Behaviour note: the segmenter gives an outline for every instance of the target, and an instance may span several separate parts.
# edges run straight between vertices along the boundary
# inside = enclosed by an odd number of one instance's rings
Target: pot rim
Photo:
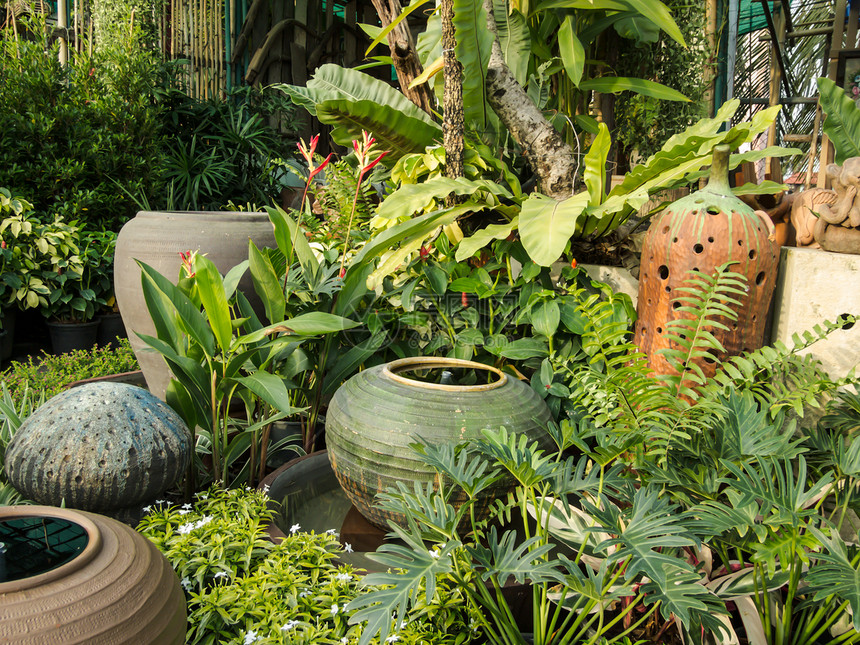
[[[86,531],[88,538],[88,542],[84,550],[70,561],[54,569],[34,576],[12,581],[0,582],[0,595],[20,591],[49,583],[67,576],[88,564],[102,550],[102,539],[100,530],[94,522],[79,511],[63,508],[47,506],[10,506],[0,508],[0,521],[19,519],[49,518],[63,520],[78,525]]]
[[[473,361],[440,357],[408,357],[390,362],[384,365],[382,372],[384,376],[400,384],[421,389],[428,389],[452,392],[483,392],[493,390],[504,386],[507,382],[508,378],[506,374],[497,368]],[[451,385],[423,382],[401,376],[398,372],[413,368],[421,368],[428,369],[445,367],[466,368],[479,369],[495,373],[500,379],[491,383],[475,385]]]
[[[148,219],[153,218],[162,218],[165,216],[181,218],[214,219],[222,221],[234,221],[263,220],[268,221],[270,216],[265,212],[225,211],[173,211],[169,210],[153,211],[142,210],[138,212],[135,217]]]

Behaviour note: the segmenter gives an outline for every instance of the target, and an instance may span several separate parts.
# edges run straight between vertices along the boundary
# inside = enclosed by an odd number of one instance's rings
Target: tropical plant
[[[266,538],[266,528],[273,518],[265,492],[239,489],[229,490],[214,487],[197,495],[196,503],[179,508],[163,502],[152,507],[137,528],[161,550],[179,575],[189,606],[187,644],[314,643],[357,643],[362,631],[361,625],[351,625],[347,603],[365,588],[360,572],[336,560],[343,549],[334,530],[319,534],[302,532],[297,525],[277,544]],[[421,611],[402,627],[400,643],[415,645],[463,645],[470,642],[468,619],[456,589],[437,587],[437,594],[420,594]]]
[[[248,260],[236,266],[222,277],[213,262],[195,252],[183,253],[182,273],[177,286],[145,263],[140,263],[144,300],[155,325],[156,336],[140,335],[141,339],[163,356],[174,376],[167,389],[167,401],[195,431],[200,473],[205,472],[199,457],[210,453],[212,460],[211,478],[224,483],[252,481],[265,461],[266,428],[274,421],[299,412],[291,405],[288,379],[296,373],[280,376],[275,367],[295,360],[291,357],[301,342],[315,335],[328,334],[353,327],[358,324],[335,314],[315,311],[285,319],[283,308],[273,324],[263,328],[244,294],[236,291],[239,280],[248,268]],[[231,417],[231,405],[235,399],[245,405],[245,421]],[[249,459],[234,473],[230,467],[248,451]],[[251,270],[258,292],[266,293],[256,270]],[[194,473],[190,471],[189,490],[193,487]],[[272,313],[272,302],[266,302],[266,311]]]
[[[134,195],[140,205],[183,210],[220,210],[226,202],[254,202],[265,206],[278,202],[289,172],[290,149],[297,125],[293,118],[294,110],[282,93],[248,86],[230,89],[225,99],[197,100],[177,88],[165,92],[162,132],[175,143],[163,158],[159,170],[166,185],[159,202],[144,195]]]
[[[374,223],[379,226],[392,221],[402,221],[419,212],[420,234],[407,237],[399,249],[402,254],[414,253],[424,240],[440,226],[447,226],[463,215],[488,210],[503,221],[480,229],[461,241],[456,256],[458,260],[467,259],[495,239],[504,239],[517,229],[529,257],[540,266],[548,266],[560,257],[572,238],[598,237],[614,230],[640,209],[650,197],[663,190],[684,185],[704,175],[703,168],[711,162],[713,147],[725,143],[735,148],[766,130],[779,111],[778,106],[761,112],[750,122],[744,122],[727,131],[721,131],[723,125],[738,109],[739,101],[728,101],[713,119],[703,119],[667,141],[660,151],[626,174],[622,183],[610,190],[605,181],[605,164],[610,144],[609,132],[602,125],[583,161],[586,189],[567,199],[559,201],[541,194],[517,195],[499,184],[483,180],[431,178],[422,183],[404,185],[385,198],[376,213]],[[792,150],[771,147],[764,151],[753,151],[732,155],[729,167],[767,156],[793,155]],[[760,186],[744,186],[737,189],[741,194],[779,192],[781,185],[764,181]],[[453,207],[443,207],[440,202],[452,192],[465,200]]]
[[[672,502],[660,496],[658,487],[634,488],[621,477],[621,468],[590,463],[589,457],[563,457],[561,450],[571,447],[570,437],[555,429],[551,434],[560,451],[550,455],[503,429],[484,432],[484,440],[472,447],[416,445],[416,449],[438,473],[438,486],[408,488],[403,485],[380,496],[380,506],[406,515],[407,527],[390,526],[402,543],[383,545],[371,558],[388,568],[388,572],[368,574],[367,581],[383,588],[363,594],[346,607],[357,610],[352,621],[369,621],[361,642],[366,643],[378,632],[382,641],[390,634],[390,616],[396,616],[395,625],[405,618],[412,597],[422,584],[429,590],[440,579],[451,579],[463,592],[488,643],[527,644],[501,590],[511,578],[531,588],[534,644],[615,642],[661,616],[664,622],[674,617],[690,631],[719,629],[718,614],[725,613],[715,595],[700,583],[701,575],[686,559],[683,547],[692,547],[697,541]],[[475,519],[476,494],[498,480],[502,472],[514,477],[517,484],[508,496],[493,503],[491,517],[502,529]],[[456,511],[450,497],[455,494],[467,501]],[[562,519],[569,520],[559,531],[557,527]],[[457,530],[465,522],[467,531]]]
[[[52,222],[44,223],[37,219],[30,203],[17,198],[20,208],[17,213],[6,217],[0,223],[4,263],[2,280],[9,293],[7,304],[15,303],[20,309],[41,308],[46,317],[77,319],[93,315],[96,292],[84,288],[81,282],[84,266],[79,254],[80,227],[75,223],[66,223],[61,216],[55,216]]]
[[[739,625],[729,620],[726,602],[738,607],[747,640],[755,645],[859,641],[860,631],[845,624],[860,606],[856,574],[860,559],[838,536],[847,521],[846,510],[857,506],[856,483],[860,438],[844,435],[845,426],[831,421],[809,430],[791,420],[838,387],[857,383],[854,377],[831,381],[802,350],[854,318],[796,337],[793,348],[778,344],[720,362],[722,349],[708,330],[733,320],[725,301],[744,296],[742,277],[722,266],[712,277],[694,272],[679,301],[685,316],[667,330],[675,344],[665,352],[677,373],[654,379],[629,339],[626,325],[613,319],[612,305],[593,294],[575,289],[587,361],[555,361],[570,392],[569,417],[549,430],[561,453],[552,456],[503,431],[485,433],[484,440],[470,447],[416,445],[439,474],[436,486],[391,489],[379,499],[383,506],[405,514],[408,526],[391,528],[403,543],[383,546],[373,558],[389,569],[367,581],[387,586],[351,602],[355,621],[368,620],[372,633],[390,633],[386,615],[405,616],[415,585],[452,577],[484,618],[479,625],[490,643],[524,643],[499,590],[508,577],[529,585],[533,595],[535,643],[612,641],[635,634],[660,642],[667,629],[679,629],[693,642],[737,643]],[[474,495],[502,471],[516,477],[516,489],[491,507],[499,527],[475,521],[469,510]],[[718,362],[717,376],[707,381],[695,359]],[[468,502],[456,511],[449,501],[454,493]],[[584,455],[565,457],[563,451],[575,446]]]
[[[860,156],[860,107],[846,94],[845,90],[829,79],[821,77],[817,79],[821,107],[826,116],[823,125],[823,130],[833,144],[835,151],[835,163],[840,164],[849,158]]]
[[[583,346],[591,361],[560,368],[568,373],[577,446],[591,452],[596,460],[620,460],[635,470],[643,486],[657,486],[683,508],[703,546],[690,553],[708,576],[704,583],[721,598],[740,606],[747,637],[754,643],[813,643],[844,616],[851,597],[816,587],[816,606],[805,586],[821,579],[823,569],[805,568],[818,551],[830,549],[846,519],[846,509],[854,505],[855,468],[848,457],[860,448],[856,438],[825,426],[809,429],[794,420],[820,404],[821,397],[857,381],[853,376],[831,380],[803,350],[853,319],[825,324],[793,339],[792,347],[781,343],[730,359],[710,332],[737,319],[727,303],[746,297],[744,279],[723,266],[712,277],[694,271],[677,302],[684,317],[672,322],[666,332],[673,342],[671,349],[661,350],[676,372],[654,379],[634,346],[623,340],[627,330],[606,322],[610,310],[591,296],[582,300],[581,312],[586,325]],[[706,380],[699,361],[717,363],[716,376]],[[837,640],[847,642],[860,637],[841,628]],[[833,512],[822,513],[825,504],[832,504]]]
[[[17,37],[9,21],[0,33],[0,176],[14,194],[25,195],[35,206],[37,212],[63,215],[68,222],[76,219],[92,223],[95,227],[115,230],[134,213],[135,206],[117,188],[150,196],[160,192],[159,166],[162,139],[157,96],[163,83],[168,82],[164,64],[152,50],[141,47],[118,47],[91,56],[85,46],[64,66],[59,63],[58,50],[60,43],[40,12],[17,24],[30,30],[32,40]]]

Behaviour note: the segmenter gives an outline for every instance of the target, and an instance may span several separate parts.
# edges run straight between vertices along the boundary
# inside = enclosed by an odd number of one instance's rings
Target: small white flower
[[[344,552],[349,553],[353,553],[353,548],[350,543],[344,543]]]
[[[160,505],[166,504],[168,503],[167,500],[157,500],[156,499],[155,504]]]
[[[189,577],[184,577],[181,581],[180,583],[183,589],[187,591],[191,590],[193,586],[191,581]]]
[[[216,573],[215,573],[213,577],[214,579],[223,578],[229,578],[229,573],[228,573],[224,571],[220,571]]]
[[[184,509],[188,510],[192,509],[192,505],[191,503],[187,503],[182,505],[182,509]]]
[[[299,593],[299,597],[302,598],[309,596],[312,593],[308,590],[304,590]]]
[[[257,632],[252,630],[245,633],[244,639],[244,645],[251,645],[258,640]]]
[[[336,575],[336,580],[340,581],[341,582],[348,582],[352,580],[352,576],[350,574],[346,573],[340,573]]]
[[[403,620],[404,621],[401,621],[399,629],[402,630],[407,626],[407,621]]]
[[[267,484],[263,486],[262,491],[264,495],[268,495],[269,489],[270,491],[270,486]]]
[[[332,604],[331,609],[332,616],[335,616],[340,610],[339,606],[336,604]]]
[[[292,629],[298,625],[300,621],[296,620],[289,620],[286,624],[281,627],[281,631],[288,631]]]
[[[326,534],[329,534],[335,536],[337,535],[337,530],[333,528],[325,531]]]
[[[433,558],[435,559],[439,559],[441,554],[439,550],[437,549],[433,549],[428,551],[429,555]]]
[[[291,526],[290,531],[291,534],[294,534],[300,530],[300,524],[296,523]]]
[[[348,639],[347,637],[343,637],[340,642],[343,645],[347,645],[348,641]]]
[[[190,510],[177,510],[178,514],[183,515],[185,515],[191,512]]]
[[[396,634],[392,634],[386,638],[386,643],[393,643],[399,641],[399,637]]]
[[[184,535],[188,534],[196,528],[195,523],[188,523],[179,526],[177,530],[177,534]]]

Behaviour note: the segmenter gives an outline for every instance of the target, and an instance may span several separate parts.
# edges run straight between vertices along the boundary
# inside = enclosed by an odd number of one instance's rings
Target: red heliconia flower
[[[425,261],[428,257],[430,253],[430,251],[429,247],[421,245],[419,252],[419,256],[421,261]]]
[[[322,163],[317,167],[314,166],[313,156],[319,140],[319,135],[316,135],[310,138],[310,144],[308,145],[301,139],[297,145],[297,146],[301,154],[308,164],[309,173],[309,179],[312,178],[321,171],[329,162],[332,156],[331,152]]]
[[[196,251],[190,251],[185,252],[179,252],[182,262],[182,266],[186,272],[187,278],[193,278],[197,274],[193,270],[193,266],[194,260],[196,256]]]
[[[346,268],[342,266],[339,272],[339,276],[341,279],[345,277],[346,272]]]

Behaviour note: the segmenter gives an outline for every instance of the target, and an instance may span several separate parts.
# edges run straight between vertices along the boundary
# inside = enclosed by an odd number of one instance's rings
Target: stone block
[[[834,322],[843,314],[860,315],[860,255],[835,253],[803,248],[782,247],[779,270],[774,298],[771,342],[779,340],[791,346],[793,334],[809,330],[826,320]],[[860,362],[860,323],[850,329],[834,331],[826,340],[816,343],[807,351],[820,360],[831,377],[843,377]]]

